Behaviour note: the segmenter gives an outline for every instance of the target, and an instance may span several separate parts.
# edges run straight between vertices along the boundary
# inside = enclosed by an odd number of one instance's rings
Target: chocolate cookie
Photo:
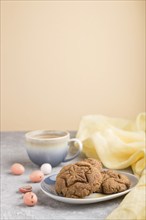
[[[101,192],[105,194],[111,194],[121,192],[127,190],[130,186],[130,181],[127,177],[127,176],[124,175],[117,172],[113,170],[106,170],[108,171],[103,171],[101,172],[103,176],[103,180],[101,186],[101,187],[98,192]]]
[[[91,158],[88,158],[84,160],[84,161],[89,163],[95,167],[99,170],[101,171],[103,167],[101,162],[95,159]]]
[[[100,171],[98,171],[96,167],[92,166],[90,163],[83,161],[81,161],[74,164],[71,164],[63,167],[59,173],[56,178],[55,188],[57,193],[66,197],[75,198],[82,198],[94,192],[98,191],[101,185],[103,177]]]

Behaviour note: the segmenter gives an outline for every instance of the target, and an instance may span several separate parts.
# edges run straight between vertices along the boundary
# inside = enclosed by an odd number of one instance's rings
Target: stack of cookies
[[[115,171],[110,169],[104,170],[101,162],[96,160],[92,158],[89,158],[82,161],[71,164],[68,165],[63,167],[57,176],[56,180],[55,187],[57,194],[61,195],[65,197],[74,198],[82,198],[91,194],[92,193],[96,193],[111,194],[121,192],[127,190],[130,186],[130,181],[126,176]]]

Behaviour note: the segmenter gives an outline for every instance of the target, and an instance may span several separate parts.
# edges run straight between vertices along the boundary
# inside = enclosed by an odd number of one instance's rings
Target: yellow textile
[[[79,128],[77,133],[77,137],[83,142],[83,151],[87,157],[90,157],[100,159],[105,167],[112,169],[123,169],[131,166],[133,170],[134,174],[141,178],[139,183],[125,198],[117,210],[113,211],[111,215],[107,219],[124,219],[129,220],[142,219],[146,219],[145,208],[145,198],[144,196],[146,188],[145,181],[145,174],[144,170],[146,166],[146,156],[145,149],[146,145],[145,141],[146,129],[146,113],[140,113],[134,121],[117,118],[112,118],[101,115],[88,115],[83,117],[80,123]],[[138,186],[142,182],[143,187]],[[141,201],[140,197],[141,195],[143,199]],[[143,171],[143,176],[141,175]]]
[[[79,138],[83,143],[83,151],[87,157],[97,158],[101,160],[105,167],[113,169],[123,169],[132,166],[133,171],[136,175],[140,176],[143,169],[144,169],[146,160],[145,151],[145,132],[146,114],[142,113],[137,116],[135,121],[126,120],[122,119],[115,118],[111,118],[100,115],[92,115],[84,116],[81,121],[79,127],[77,134],[77,138]]]

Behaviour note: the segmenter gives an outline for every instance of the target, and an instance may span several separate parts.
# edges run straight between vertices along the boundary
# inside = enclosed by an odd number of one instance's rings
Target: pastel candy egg
[[[22,175],[24,173],[25,169],[23,165],[19,163],[14,163],[11,167],[11,173],[15,175]]]
[[[38,200],[36,194],[32,192],[28,192],[24,194],[23,199],[24,204],[26,204],[28,206],[34,206],[37,202]]]
[[[40,168],[44,175],[50,174],[52,170],[52,166],[48,163],[45,163],[41,165],[41,168]]]
[[[42,181],[42,180],[44,177],[44,175],[42,171],[38,170],[35,171],[33,171],[30,175],[29,177],[32,183],[33,182],[37,182],[35,183]]]

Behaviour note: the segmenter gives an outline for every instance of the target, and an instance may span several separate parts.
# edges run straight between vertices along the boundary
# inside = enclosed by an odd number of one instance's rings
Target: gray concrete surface
[[[35,170],[39,168],[31,162],[28,157],[25,148],[25,141],[24,136],[25,132],[2,132],[1,135],[1,220],[26,220],[47,220],[45,219],[54,220],[69,220],[73,219],[80,220],[84,219],[97,220],[104,220],[112,210],[114,210],[122,200],[125,197],[122,197],[104,202],[91,204],[82,205],[78,205],[68,204],[53,200],[43,193],[40,189],[40,183],[29,183],[29,174]],[[32,207],[28,207],[23,204],[22,195],[18,191],[19,187],[23,186],[24,185],[31,184],[33,188],[33,192],[37,194],[38,198],[38,202],[36,206]],[[25,172],[23,175],[19,176],[12,175],[10,172],[11,165],[16,162],[25,165]],[[55,172],[61,168],[63,165],[62,163],[59,167],[53,168]],[[78,160],[82,159],[85,156],[81,154]],[[75,133],[73,131],[72,135],[73,137]]]

